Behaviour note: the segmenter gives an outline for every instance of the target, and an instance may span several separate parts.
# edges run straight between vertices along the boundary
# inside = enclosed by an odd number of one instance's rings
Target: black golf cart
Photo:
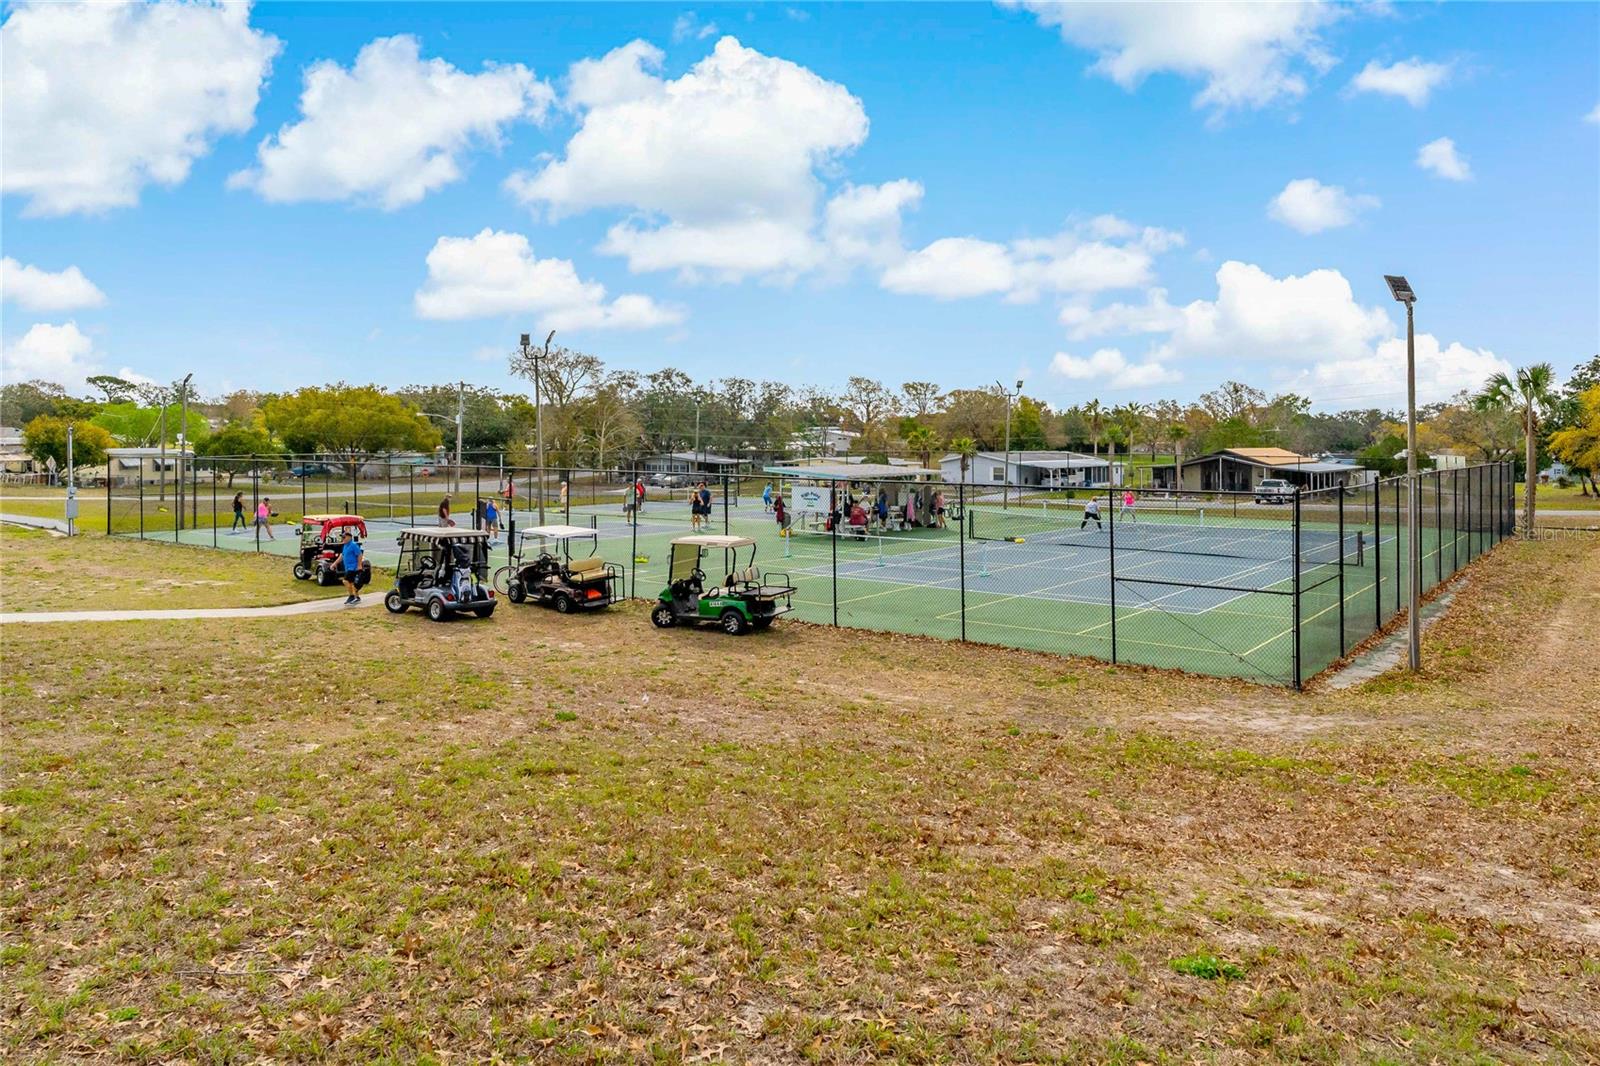
[[[401,614],[409,607],[420,607],[433,621],[441,621],[452,615],[469,612],[482,619],[492,615],[496,602],[493,589],[488,584],[488,535],[487,531],[452,527],[423,527],[403,530],[398,535],[399,558],[396,569],[396,586],[385,595],[385,607],[392,613]]]
[[[582,609],[603,608],[624,598],[623,568],[597,557],[598,537],[596,528],[571,525],[548,525],[516,530],[512,563],[496,571],[493,586],[513,603],[530,602],[548,604],[564,615]],[[574,558],[573,544],[589,541],[587,554]]]
[[[669,582],[651,613],[652,623],[660,629],[680,624],[715,624],[731,636],[768,628],[774,619],[791,611],[794,588],[787,573],[761,574],[754,565],[756,542],[749,537],[707,534],[682,537],[672,540],[669,564]],[[719,551],[725,579],[709,587],[702,563]],[[749,548],[744,567],[740,567],[741,550]]]

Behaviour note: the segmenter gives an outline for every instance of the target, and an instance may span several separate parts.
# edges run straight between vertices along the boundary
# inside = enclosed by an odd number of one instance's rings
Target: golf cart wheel
[[[526,588],[520,580],[510,580],[504,593],[510,601],[515,604],[520,604],[524,602],[527,596]]]
[[[731,608],[724,611],[719,618],[719,625],[725,633],[735,636],[743,635],[749,627],[748,621],[740,611]]]
[[[299,580],[309,580],[312,576],[311,571],[302,564],[297,562],[293,567],[294,577]]]
[[[315,576],[318,584],[323,587],[328,587],[337,584],[339,579],[335,574],[325,567],[319,569]]]
[[[557,593],[553,599],[553,606],[558,613],[565,614],[569,614],[573,612],[575,604],[571,597],[564,593]]]
[[[764,617],[753,620],[753,626],[758,631],[762,631],[767,630],[771,626],[774,619],[770,617]]]
[[[402,600],[398,591],[391,591],[385,595],[384,604],[389,613],[400,614],[406,612],[407,606]]]
[[[651,611],[651,622],[658,628],[670,628],[676,624],[676,616],[668,605],[660,604]]]
[[[512,566],[502,566],[495,571],[492,578],[492,586],[498,595],[510,595],[510,589],[519,583],[512,577],[513,570]],[[514,599],[513,602],[521,602],[521,599]]]
[[[445,620],[447,616],[443,600],[437,596],[428,601],[425,612],[430,620],[438,622]]]
[[[489,617],[494,613],[495,604],[492,602],[478,606],[473,609],[473,614],[480,619]]]

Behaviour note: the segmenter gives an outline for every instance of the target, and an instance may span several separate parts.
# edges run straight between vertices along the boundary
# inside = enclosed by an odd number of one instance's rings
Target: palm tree
[[[1187,426],[1181,423],[1173,423],[1168,430],[1168,435],[1174,446],[1175,451],[1174,470],[1175,489],[1181,490],[1182,486],[1181,476],[1182,472],[1183,446],[1185,439],[1190,435]]]
[[[1097,399],[1091,401],[1083,407],[1083,413],[1089,428],[1095,457],[1098,457],[1098,444],[1105,427],[1105,412],[1101,403]]]
[[[931,428],[918,424],[907,431],[904,436],[905,445],[919,458],[922,467],[929,468],[931,461],[931,454],[938,446],[938,438]]]
[[[1536,500],[1538,430],[1542,418],[1552,410],[1557,401],[1552,367],[1547,362],[1516,370],[1515,379],[1503,373],[1493,375],[1474,401],[1479,410],[1496,409],[1514,411],[1521,421],[1525,448],[1524,536],[1532,537],[1534,528]]]
[[[977,442],[971,436],[963,436],[953,439],[950,443],[950,448],[959,455],[961,480],[965,482],[971,459],[975,456],[978,450]]]
[[[1115,484],[1115,467],[1117,448],[1117,444],[1127,442],[1128,438],[1127,432],[1120,423],[1112,422],[1105,427],[1105,434],[1108,445],[1108,483]]]

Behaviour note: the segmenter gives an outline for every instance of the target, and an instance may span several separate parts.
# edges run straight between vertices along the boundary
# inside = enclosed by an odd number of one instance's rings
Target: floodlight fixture
[[[1405,276],[1384,275],[1385,280],[1388,285],[1395,300],[1408,305],[1414,303],[1417,297]]]

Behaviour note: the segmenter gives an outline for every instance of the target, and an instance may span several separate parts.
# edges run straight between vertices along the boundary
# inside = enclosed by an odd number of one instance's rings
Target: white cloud
[[[1105,336],[1171,332],[1183,323],[1183,311],[1169,303],[1166,289],[1152,288],[1147,292],[1146,303],[1139,305],[1118,302],[1094,309],[1087,296],[1077,297],[1062,305],[1058,317],[1071,340],[1086,340]]]
[[[1441,137],[1422,146],[1416,158],[1417,166],[1447,180],[1458,181],[1469,181],[1472,176],[1470,167],[1466,159],[1460,155],[1453,140],[1448,137]]]
[[[1252,264],[1228,260],[1215,273],[1219,292],[1215,301],[1197,300],[1183,307],[1181,323],[1164,347],[1165,354],[1270,361],[1293,361],[1307,353],[1338,359],[1360,358],[1371,353],[1373,342],[1393,334],[1393,323],[1383,309],[1358,304],[1348,281],[1337,270],[1318,269],[1299,276],[1276,278]]]
[[[75,265],[54,273],[29,265],[23,265],[12,257],[0,258],[0,296],[27,310],[52,312],[99,306],[105,303],[105,296]]]
[[[823,233],[831,255],[845,264],[868,263],[883,266],[892,265],[904,256],[901,228],[903,212],[918,207],[925,193],[919,182],[901,179],[876,185],[847,185],[828,201],[824,213]]]
[[[672,40],[680,43],[691,39],[702,40],[717,34],[718,26],[713,22],[701,22],[695,12],[689,11],[679,15],[674,22],[672,30]]]
[[[1350,195],[1343,187],[1326,185],[1312,178],[1292,179],[1269,205],[1268,212],[1271,217],[1305,234],[1312,234],[1352,224],[1361,212],[1378,207],[1380,203],[1377,197],[1363,194]]]
[[[1596,124],[1600,124],[1600,103],[1597,103],[1594,109],[1584,116],[1584,121]]]
[[[35,379],[51,381],[72,389],[81,388],[86,377],[100,372],[100,362],[95,352],[92,339],[78,328],[74,321],[60,325],[41,323],[33,325],[22,337],[5,346],[0,362],[0,379],[11,382]]]
[[[1184,243],[1181,234],[1155,227],[1138,228],[1113,216],[1101,216],[1066,228],[1052,237],[1019,239],[1005,244],[969,237],[943,238],[907,255],[883,273],[882,285],[891,291],[947,299],[1002,294],[1013,303],[1034,300],[1042,293],[1075,294],[1139,287],[1150,281],[1154,255]],[[1099,238],[1126,237],[1121,243]]]
[[[428,279],[414,296],[416,313],[422,318],[452,320],[523,314],[538,315],[540,328],[570,329],[641,329],[680,323],[686,315],[681,309],[660,305],[648,297],[629,293],[608,302],[603,284],[580,279],[570,259],[537,259],[525,235],[485,229],[470,238],[440,237],[427,256]]]
[[[1123,389],[1140,388],[1172,383],[1181,380],[1181,374],[1153,360],[1133,364],[1117,348],[1101,348],[1087,357],[1076,357],[1060,352],[1056,353],[1049,367],[1051,373],[1069,380],[1093,382],[1097,387],[1109,389]]]
[[[354,199],[393,209],[417,202],[431,192],[462,178],[461,157],[475,144],[498,147],[505,127],[520,120],[542,121],[555,93],[523,65],[487,65],[481,74],[467,74],[441,59],[422,60],[416,37],[399,36],[374,40],[361,49],[349,70],[328,59],[307,67],[300,102],[301,118],[260,143],[257,167],[232,174],[229,186],[253,189],[270,202],[288,202]]]
[[[617,48],[598,59],[584,59],[571,64],[567,80],[568,89],[564,102],[569,109],[579,110],[605,107],[651,95],[657,91],[661,83],[651,71],[659,70],[665,55],[659,48],[643,40],[636,40]]]
[[[1336,398],[1343,396],[1370,401],[1374,405],[1403,398],[1406,392],[1406,344],[1403,337],[1391,337],[1379,343],[1372,355],[1354,359],[1319,362],[1310,370],[1311,396],[1324,391]],[[1486,349],[1474,349],[1455,342],[1443,348],[1435,336],[1423,332],[1415,337],[1418,402],[1423,404],[1445,400],[1464,389],[1476,391],[1494,373],[1514,373],[1510,364]]]
[[[252,126],[260,89],[281,42],[250,27],[247,4],[165,3],[146,4],[63,3],[14,5],[0,31],[6,132],[0,142],[0,189],[27,197],[26,215],[53,215],[102,211],[136,203],[145,184],[176,185],[186,179],[194,160],[208,154],[216,137],[246,131]]]
[[[1423,62],[1418,56],[1385,66],[1372,59],[1351,81],[1350,88],[1354,91],[1374,92],[1403,98],[1414,107],[1419,108],[1425,105],[1433,90],[1446,83],[1452,74],[1452,64]]]
[[[1098,53],[1093,71],[1110,78],[1125,89],[1134,89],[1150,74],[1169,72],[1205,82],[1193,105],[1220,110],[1261,107],[1280,100],[1296,100],[1308,90],[1301,66],[1321,73],[1333,63],[1319,42],[1318,31],[1341,16],[1341,8],[1325,3],[1181,3],[1167,4],[1022,2],[1043,25],[1057,28],[1066,42]]]
[[[882,286],[892,292],[932,296],[939,299],[952,299],[1004,293],[1017,286],[1017,274],[1008,247],[990,241],[964,238],[940,238],[886,270],[882,277]]]
[[[1298,276],[1274,277],[1254,265],[1230,260],[1217,270],[1217,299],[1193,301],[1181,309],[1181,322],[1155,350],[1153,361],[1203,360],[1218,373],[1252,373],[1228,367],[1232,362],[1266,364],[1285,385],[1304,389],[1315,403],[1346,404],[1359,400],[1378,406],[1404,398],[1405,341],[1384,306],[1360,304],[1345,276],[1336,270],[1320,269]],[[1476,388],[1488,374],[1507,366],[1491,353],[1454,342],[1444,347],[1430,334],[1417,335],[1419,397],[1429,401],[1444,398],[1463,388]]]
[[[665,80],[647,72],[659,62],[659,53],[637,43],[603,58],[604,77],[573,68],[571,103],[582,109],[582,122],[560,158],[509,178],[507,188],[524,203],[545,206],[555,215],[605,207],[633,211],[637,216],[611,228],[605,249],[626,256],[633,270],[710,270],[730,280],[752,273],[781,273],[811,269],[819,258],[813,231],[823,187],[816,173],[864,142],[869,126],[861,102],[844,88],[801,66],[745,48],[734,37],[722,37],[709,55],[678,79]],[[726,247],[728,241],[747,242],[743,247]]]

